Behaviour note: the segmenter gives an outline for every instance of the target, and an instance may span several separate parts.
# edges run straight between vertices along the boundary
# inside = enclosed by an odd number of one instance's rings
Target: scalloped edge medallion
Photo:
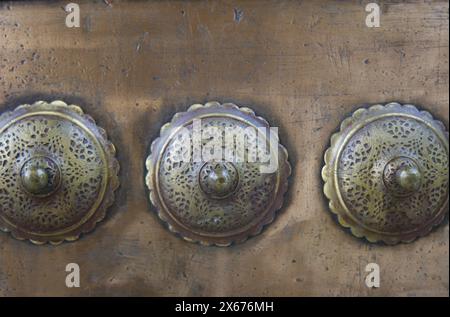
[[[421,230],[415,230],[411,233],[405,234],[381,234],[368,229],[361,226],[349,216],[345,206],[343,206],[338,197],[336,183],[335,171],[337,162],[335,157],[339,154],[339,149],[346,145],[346,136],[354,130],[356,130],[368,120],[373,120],[378,116],[396,114],[408,115],[421,120],[426,123],[431,130],[441,139],[446,148],[448,156],[449,150],[449,143],[448,145],[449,134],[445,126],[442,122],[435,120],[429,112],[418,110],[415,105],[407,104],[403,105],[397,102],[373,105],[367,108],[360,108],[354,111],[351,116],[344,119],[341,123],[339,131],[333,134],[330,139],[330,147],[325,151],[324,158],[324,165],[321,172],[323,183],[323,191],[329,202],[329,208],[331,212],[337,216],[339,224],[350,231],[356,238],[363,238],[372,243],[382,242],[388,245],[394,245],[400,243],[408,243],[412,242],[418,238],[427,235],[435,227],[442,223],[448,211],[448,198],[430,224]]]
[[[150,153],[146,160],[146,166],[147,172],[145,180],[149,193],[150,202],[156,209],[157,214],[161,221],[166,224],[170,231],[185,240],[191,242],[207,246],[212,246],[225,247],[234,244],[242,243],[249,238],[260,234],[264,227],[271,223],[275,218],[277,211],[281,209],[283,202],[284,196],[288,189],[288,179],[291,173],[291,166],[288,160],[288,153],[285,147],[279,143],[279,157],[283,159],[279,161],[279,188],[271,208],[266,213],[260,222],[244,232],[223,237],[215,237],[202,234],[196,233],[183,227],[173,220],[169,212],[163,209],[160,199],[156,193],[157,184],[153,176],[160,157],[160,149],[170,136],[172,128],[176,127],[180,122],[184,123],[189,122],[201,114],[233,114],[244,117],[265,127],[270,127],[269,123],[263,118],[256,115],[254,111],[248,107],[240,107],[232,103],[221,103],[214,101],[203,104],[194,104],[190,106],[186,112],[178,112],[172,117],[171,121],[165,124],[161,127],[159,136],[153,141],[150,147]]]
[[[115,156],[116,152],[115,146],[109,141],[105,130],[97,125],[94,120],[90,115],[84,113],[81,107],[71,104],[69,105],[60,100],[56,100],[49,103],[44,101],[38,101],[32,104],[24,104],[17,107],[13,110],[4,112],[0,115],[0,128],[11,120],[26,114],[42,111],[57,112],[65,115],[71,118],[75,118],[88,130],[93,134],[101,145],[107,161],[108,180],[106,186],[103,199],[98,207],[89,218],[74,228],[66,232],[62,233],[43,235],[38,235],[31,233],[10,225],[0,217],[0,231],[9,232],[16,240],[27,240],[37,245],[43,245],[47,243],[54,245],[58,245],[65,241],[70,242],[76,241],[83,234],[93,231],[97,223],[101,221],[105,218],[107,210],[114,202],[115,198],[114,192],[120,185],[118,176],[120,167],[118,162]]]

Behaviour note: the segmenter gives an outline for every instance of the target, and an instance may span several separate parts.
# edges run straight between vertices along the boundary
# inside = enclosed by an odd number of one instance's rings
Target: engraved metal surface
[[[367,109],[361,108],[354,112],[352,116],[343,121],[339,132],[331,137],[331,147],[325,152],[325,165],[322,171],[325,194],[329,200],[330,209],[337,215],[341,225],[348,227],[355,236],[364,237],[371,242],[383,241],[387,244],[395,244],[401,242],[410,242],[430,232],[432,228],[442,222],[448,210],[448,187],[449,183],[448,170],[449,156],[448,133],[442,123],[434,119],[428,112],[422,111],[411,105],[401,105],[397,103],[391,103],[384,105],[376,105]]]
[[[180,235],[186,240],[207,245],[226,246],[244,241],[249,237],[260,233],[264,225],[273,221],[276,211],[282,206],[283,196],[287,189],[287,179],[291,170],[287,157],[287,152],[276,136],[276,145],[270,144],[271,151],[278,163],[277,168],[269,172],[261,172],[261,166],[268,162],[260,160],[238,160],[214,159],[208,160],[203,156],[196,160],[195,156],[194,145],[186,146],[186,135],[189,140],[195,139],[195,121],[200,120],[199,126],[204,133],[199,141],[203,146],[213,139],[223,137],[226,130],[235,131],[248,128],[269,128],[269,124],[262,117],[257,117],[251,109],[244,107],[240,108],[233,104],[220,104],[216,102],[210,102],[204,105],[197,104],[190,107],[187,112],[177,113],[170,122],[163,126],[159,137],[152,143],[151,152],[146,162],[148,172],[146,182],[149,189],[151,202],[157,209],[159,217],[168,224],[170,230]],[[257,138],[250,133],[241,139],[226,140],[222,144],[225,152],[231,148],[229,141],[236,145],[237,150],[243,141],[247,146],[246,158],[253,155],[251,144],[255,144]],[[189,159],[180,160],[183,155]],[[277,150],[277,155],[273,149],[273,145]]]
[[[22,240],[26,239],[38,244],[50,243],[57,244],[78,239],[80,235],[93,229],[96,223],[104,218],[106,210],[114,201],[114,191],[118,186],[118,163],[115,157],[115,149],[112,143],[108,141],[105,131],[97,126],[92,118],[84,113],[80,107],[59,101],[48,103],[40,101],[30,105],[22,105],[10,112],[3,113],[0,118],[0,229],[11,233],[16,238]]]

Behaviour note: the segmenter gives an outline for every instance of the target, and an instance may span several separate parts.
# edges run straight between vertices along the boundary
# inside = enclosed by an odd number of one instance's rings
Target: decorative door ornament
[[[36,244],[58,244],[64,241],[73,241],[79,238],[80,234],[93,230],[96,224],[104,218],[107,208],[114,202],[114,192],[119,185],[118,176],[119,165],[116,159],[114,146],[107,138],[105,131],[96,125],[93,119],[84,113],[80,107],[59,101],[47,102],[40,101],[30,105],[21,105],[13,111],[2,113],[0,119],[0,229],[11,234],[17,239],[30,241]]]
[[[168,226],[171,231],[178,234],[186,240],[206,245],[227,246],[233,243],[239,243],[259,233],[263,227],[273,221],[276,211],[281,208],[288,185],[287,179],[291,171],[287,151],[278,141],[277,135],[271,131],[268,122],[254,113],[251,109],[227,103],[210,102],[204,105],[196,104],[191,106],[187,112],[178,113],[161,128],[160,135],[151,145],[151,152],[146,161],[147,170],[146,183],[150,191],[150,200],[157,210],[158,215]],[[212,158],[204,158],[211,154],[211,147],[221,154]],[[260,151],[265,143],[266,160],[261,159]],[[275,160],[277,165],[272,167]],[[211,146],[212,141],[216,147]]]
[[[332,212],[336,214],[341,225],[350,229],[355,236],[364,237],[371,242],[382,241],[387,244],[395,244],[401,242],[410,242],[430,232],[432,228],[441,223],[448,211],[449,179],[448,173],[449,155],[448,133],[442,123],[433,119],[432,115],[425,111],[420,111],[412,105],[401,105],[397,103],[390,103],[356,110],[353,115],[342,122],[339,132],[331,136],[331,145],[325,154],[325,165],[322,171],[325,195],[329,200],[329,206]]]

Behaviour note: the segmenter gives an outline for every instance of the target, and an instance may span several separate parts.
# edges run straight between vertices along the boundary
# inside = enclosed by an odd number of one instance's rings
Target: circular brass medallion
[[[0,229],[10,233],[19,240],[27,239],[37,244],[51,243],[58,244],[65,240],[70,241],[76,240],[80,235],[93,229],[98,221],[103,219],[107,209],[114,201],[114,190],[119,186],[118,177],[119,164],[115,158],[115,149],[112,143],[108,141],[105,131],[97,126],[91,117],[83,113],[80,107],[59,101],[48,103],[40,101],[30,105],[23,105],[10,112],[3,113],[0,118]]]
[[[448,170],[449,156],[448,133],[442,123],[433,119],[429,112],[421,111],[411,105],[401,105],[397,103],[391,103],[384,105],[376,105],[367,109],[361,108],[354,112],[352,116],[343,121],[339,132],[331,137],[331,147],[325,152],[325,165],[322,171],[325,194],[329,201],[331,211],[337,214],[340,224],[350,229],[355,236],[364,237],[371,242],[382,241],[387,244],[395,244],[401,242],[410,242],[430,232],[432,228],[442,222],[448,210],[449,181]]]
[[[189,241],[199,242],[205,245],[227,246],[233,243],[243,242],[249,237],[258,234],[265,225],[273,221],[276,211],[281,208],[284,194],[287,190],[287,179],[290,174],[291,169],[287,159],[287,151],[278,141],[276,130],[270,130],[269,124],[250,109],[245,107],[240,108],[233,104],[220,104],[216,102],[210,102],[204,105],[197,104],[190,107],[187,112],[177,113],[170,122],[163,126],[159,137],[152,143],[151,152],[146,161],[147,171],[146,183],[150,191],[150,200],[157,209],[159,217],[168,224],[169,229]]]

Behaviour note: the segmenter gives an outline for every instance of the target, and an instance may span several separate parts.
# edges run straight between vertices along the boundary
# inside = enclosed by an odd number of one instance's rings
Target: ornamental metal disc
[[[276,211],[281,208],[284,194],[288,188],[287,180],[291,170],[286,149],[278,142],[278,137],[274,130],[270,131],[269,124],[250,109],[245,107],[240,108],[233,104],[220,104],[216,102],[210,102],[204,105],[196,104],[190,107],[187,112],[177,113],[170,122],[163,126],[159,137],[152,143],[151,152],[146,161],[147,171],[146,183],[150,191],[150,200],[157,210],[159,216],[168,226],[171,231],[177,233],[186,240],[208,245],[226,246],[244,241],[249,237],[260,233],[264,225],[273,221]]]
[[[397,103],[390,103],[385,105],[376,105],[366,109],[359,109],[342,122],[340,131],[331,137],[331,147],[325,152],[325,165],[322,171],[325,195],[329,200],[330,210],[338,215],[339,222],[357,237],[364,237],[371,242],[382,241],[387,244],[395,244],[401,242],[410,242],[429,233],[431,229],[441,223],[448,211],[449,183],[448,169],[449,159],[448,133],[442,123],[433,119],[429,112],[421,111],[411,105],[401,105]]]
[[[30,105],[22,105],[10,112],[3,113],[0,118],[0,229],[11,234],[16,238],[22,240],[26,239],[37,244],[51,243],[58,244],[65,240],[73,241],[79,238],[80,234],[92,230],[98,221],[103,219],[107,209],[114,201],[114,190],[119,186],[118,177],[119,164],[115,158],[115,149],[112,143],[108,141],[105,131],[97,126],[92,118],[84,113],[80,107],[57,101],[49,103],[40,101]]]

